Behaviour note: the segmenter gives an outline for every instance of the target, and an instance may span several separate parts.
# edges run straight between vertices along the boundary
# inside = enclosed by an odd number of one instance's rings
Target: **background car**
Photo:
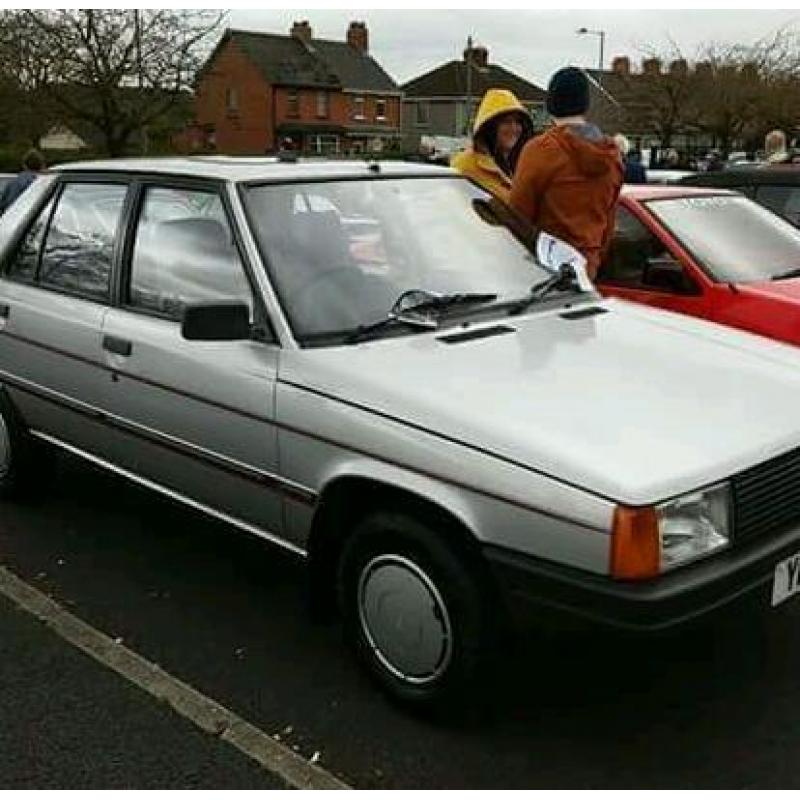
[[[740,192],[785,218],[794,225],[800,226],[800,165],[763,165],[757,168],[749,167],[737,167],[717,172],[697,174],[683,177],[679,182],[683,184],[731,189]]]
[[[687,179],[694,175],[692,172],[684,170],[660,169],[648,169],[646,172],[648,184],[675,184]]]
[[[606,294],[699,317],[800,345],[800,232],[781,218],[740,194],[719,190],[684,187],[627,187],[621,193],[613,241],[596,279],[600,290]]]

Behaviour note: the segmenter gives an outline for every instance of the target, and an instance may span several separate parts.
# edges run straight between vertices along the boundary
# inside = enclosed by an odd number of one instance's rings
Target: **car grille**
[[[743,472],[732,479],[735,537],[738,542],[765,535],[800,521],[800,450],[794,450]]]

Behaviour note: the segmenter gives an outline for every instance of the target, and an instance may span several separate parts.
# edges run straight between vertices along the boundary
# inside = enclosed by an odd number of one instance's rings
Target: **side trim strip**
[[[196,445],[113,415],[26,380],[14,377],[0,370],[0,379],[19,390],[33,395],[45,401],[68,408],[72,411],[127,433],[140,439],[156,444],[186,457],[192,458],[208,465],[279,492],[293,499],[308,505],[314,505],[317,499],[317,493],[310,489],[273,473],[268,472],[218,454]]]
[[[41,431],[29,430],[31,435],[71,453],[92,463],[199,511],[266,540],[304,558],[308,555],[306,550],[279,537],[277,535],[187,497],[182,494],[113,464]]]
[[[218,467],[274,488],[286,496],[308,505],[314,505],[319,495],[315,492],[279,476],[269,474],[210,453],[197,447],[157,432],[145,429],[52,391],[10,375],[0,369],[0,379],[21,390],[93,418],[99,421],[174,450],[184,455],[212,463]],[[605,528],[537,507],[479,487],[417,467],[413,467],[368,450],[283,423],[274,422],[275,427],[326,444],[435,480],[553,519],[606,535],[610,532]]]

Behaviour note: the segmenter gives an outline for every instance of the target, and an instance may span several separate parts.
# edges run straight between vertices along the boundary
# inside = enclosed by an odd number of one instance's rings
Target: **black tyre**
[[[32,440],[25,430],[18,413],[4,391],[0,390],[0,499],[14,499],[27,498],[32,494],[35,483],[49,474],[52,463],[52,455]]]
[[[423,519],[401,512],[376,512],[359,523],[346,543],[339,563],[338,593],[346,634],[369,672],[392,698],[421,710],[450,706],[472,688],[485,672],[496,642],[495,627],[491,618],[489,586],[475,557]]]

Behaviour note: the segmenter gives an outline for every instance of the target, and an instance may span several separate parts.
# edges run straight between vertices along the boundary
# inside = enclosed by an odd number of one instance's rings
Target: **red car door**
[[[615,231],[611,246],[597,277],[597,284],[604,295],[618,297],[698,317],[708,318],[712,317],[712,304],[713,285],[688,256],[654,220],[626,199],[621,199],[617,212]]]

